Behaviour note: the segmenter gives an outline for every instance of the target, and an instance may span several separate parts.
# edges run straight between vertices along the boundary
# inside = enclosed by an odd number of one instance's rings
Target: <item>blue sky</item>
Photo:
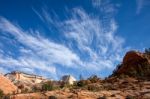
[[[106,77],[112,73],[117,64],[121,62],[123,57],[126,52],[132,49],[143,51],[144,49],[149,47],[150,43],[150,32],[150,1],[148,0],[1,0],[0,3],[0,72],[5,73],[16,70],[42,75],[48,78],[57,79],[66,74],[70,74],[78,78],[80,74],[85,78],[91,75],[95,74],[101,77]]]

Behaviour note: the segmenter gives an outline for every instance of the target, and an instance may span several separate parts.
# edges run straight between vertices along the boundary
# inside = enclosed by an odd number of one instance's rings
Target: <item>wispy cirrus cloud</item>
[[[42,33],[38,32],[38,28],[36,31],[30,31],[22,29],[19,25],[14,24],[4,17],[0,17],[0,30],[4,37],[11,41],[13,39],[16,44],[12,43],[11,42],[10,46],[15,47],[16,52],[11,52],[16,54],[16,58],[8,54],[0,47],[0,62],[2,69],[9,70],[15,70],[15,68],[29,72],[40,74],[36,71],[41,71],[41,75],[50,76],[54,78],[57,77],[58,71],[65,75],[65,69],[69,69],[74,70],[71,72],[78,71],[80,73],[85,73],[85,74],[89,73],[93,74],[93,73],[97,74],[103,71],[108,70],[113,70],[115,65],[120,61],[124,50],[127,50],[123,46],[125,40],[121,37],[116,34],[117,29],[118,27],[117,23],[114,18],[113,13],[117,12],[115,6],[109,2],[104,0],[96,1],[93,0],[93,4],[92,6],[99,10],[99,13],[103,13],[102,17],[98,15],[91,13],[87,13],[82,7],[78,7],[71,9],[67,9],[66,14],[66,19],[59,21],[59,15],[55,14],[56,17],[51,18],[53,17],[48,11],[43,8],[41,13],[33,8],[33,11],[39,18],[49,29],[52,32],[51,28],[54,27],[62,35],[61,42],[55,42],[47,36],[47,38],[42,36]],[[6,44],[2,46],[7,47]],[[10,35],[13,38],[9,38]],[[59,66],[61,69],[58,70]],[[79,75],[73,74],[77,76]]]
[[[73,12],[73,17],[70,19],[63,22],[61,30],[64,33],[66,38],[73,42],[75,41],[77,43],[78,49],[82,52],[80,53],[84,53],[89,56],[86,62],[84,60],[85,65],[90,68],[95,67],[95,70],[99,70],[105,68],[113,68],[115,62],[119,60],[120,60],[120,53],[121,53],[123,49],[122,46],[124,42],[124,39],[120,37],[115,34],[117,27],[116,23],[113,18],[109,20],[111,21],[104,25],[100,19],[98,18],[100,17],[93,17],[89,15],[82,9],[75,9],[71,12]],[[107,25],[107,27],[104,26]],[[108,27],[110,28],[107,28]],[[114,58],[115,57],[117,58]]]
[[[137,10],[136,12],[138,15],[141,11],[144,5],[144,0],[136,0],[137,4]]]
[[[111,3],[111,0],[91,0],[93,7],[100,11],[101,14],[102,12],[105,18],[108,17],[109,17],[109,18],[114,16],[117,12],[119,7],[120,7],[120,4],[119,3],[113,4],[115,3]]]
[[[52,66],[56,63],[67,66],[73,66],[75,62],[80,60],[79,57],[66,47],[63,45],[55,43],[41,36],[34,35],[34,36],[29,33],[31,32],[25,31],[19,27],[18,27],[6,19],[2,17],[0,19],[0,30],[4,33],[10,34],[11,35],[15,37],[16,41],[22,44],[23,46],[22,45],[21,49],[19,45],[18,50],[20,53],[20,57],[19,55],[16,59],[11,57],[8,57],[1,53],[0,62],[1,65],[6,66],[10,66],[11,69],[11,66],[28,68],[29,69],[37,69],[49,72],[52,74],[56,74],[56,70],[55,66]]]
[[[150,5],[150,1],[148,0],[136,0],[137,7],[136,14],[140,14],[141,10],[146,6],[149,6]]]
[[[55,20],[55,18],[52,19],[50,14],[45,10],[43,8],[43,10],[45,14],[39,16],[42,16],[46,23],[49,22],[49,23],[54,25],[60,33],[62,33],[67,40],[66,45],[73,44],[74,47],[75,45],[77,49],[73,49],[72,47],[68,46],[71,49],[80,57],[81,69],[83,65],[89,72],[92,67],[92,70],[98,72],[102,70],[109,69],[113,69],[116,63],[120,61],[122,56],[122,52],[126,50],[127,50],[127,48],[123,48],[124,41],[125,41],[122,37],[118,36],[117,35],[116,33],[118,26],[114,18],[112,13],[116,12],[116,7],[108,2],[95,2],[94,0],[94,6],[100,5],[98,7],[98,8],[101,13],[104,13],[102,18],[98,15],[89,14],[83,9],[79,7],[68,10],[70,14],[67,14],[68,16],[66,20],[60,22],[58,19],[60,18],[58,16]],[[110,10],[106,9],[106,6],[111,8],[113,10]],[[95,5],[95,3],[99,4]]]
[[[92,0],[92,4],[94,7],[98,7],[99,8],[101,6],[102,2],[102,0]]]

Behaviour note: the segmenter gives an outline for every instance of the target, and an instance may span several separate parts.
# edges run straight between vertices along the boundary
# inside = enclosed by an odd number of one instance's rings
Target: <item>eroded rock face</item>
[[[123,59],[123,64],[127,64],[131,62],[135,63],[143,61],[147,61],[147,60],[144,56],[144,54],[139,52],[134,51],[131,51],[127,52]]]
[[[10,94],[18,92],[17,91],[17,87],[8,79],[2,75],[0,75],[0,88],[4,93],[5,94]]]
[[[123,59],[123,61],[121,65],[117,68],[113,75],[119,75],[123,74],[128,75],[134,77],[139,77],[148,78],[149,80],[150,72],[150,64],[149,60],[150,60],[147,56],[146,58],[147,55],[146,54],[134,51],[130,51],[128,52],[127,52]]]
[[[5,74],[5,78],[6,77],[12,81],[13,82],[17,82],[18,81],[32,84],[35,84],[47,81],[47,79],[41,76],[36,75],[32,74],[30,74],[18,71],[13,71],[13,72]]]

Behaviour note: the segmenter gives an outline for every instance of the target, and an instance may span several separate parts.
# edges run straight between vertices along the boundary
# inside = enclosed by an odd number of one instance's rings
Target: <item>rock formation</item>
[[[76,80],[73,76],[69,75],[66,75],[62,77],[62,81],[65,83],[70,84],[72,85]]]
[[[10,94],[18,92],[17,91],[17,87],[8,79],[2,75],[0,75],[0,88],[4,93],[5,94]]]
[[[19,81],[24,81],[30,83],[40,83],[47,80],[48,79],[46,79],[41,76],[30,74],[22,72],[17,71],[13,71],[13,72],[5,74],[5,76],[9,79],[14,82]]]
[[[147,56],[147,54],[139,52],[134,51],[131,51],[127,52],[123,59],[122,65],[121,63],[114,72],[113,75],[120,75],[122,74],[127,75],[133,77],[148,79],[150,78],[150,71],[149,73],[150,69],[150,64],[149,60],[150,60]]]
[[[17,71],[13,71],[13,72],[5,74],[5,78],[6,77],[10,80],[11,80],[12,83],[17,86],[20,91],[21,92],[32,91],[32,87],[35,85],[38,85],[39,84],[47,81],[47,79],[46,79],[41,76],[36,75],[32,74],[30,74],[22,72]]]

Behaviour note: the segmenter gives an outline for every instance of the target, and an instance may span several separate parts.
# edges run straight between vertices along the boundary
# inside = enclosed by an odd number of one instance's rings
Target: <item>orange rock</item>
[[[0,88],[4,93],[5,94],[10,94],[18,92],[17,91],[17,87],[8,79],[2,75],[0,75]]]
[[[149,60],[144,53],[142,53],[134,51],[131,51],[127,52],[123,59],[123,61],[119,68],[117,68],[117,70],[113,73],[116,74],[127,74],[127,75],[129,74],[131,76],[133,74],[139,73],[140,76],[140,72],[143,76],[147,75],[148,76],[149,74],[148,70],[145,69],[145,65],[143,65],[143,63],[146,64],[144,63],[148,64],[146,68],[150,68],[150,61],[149,63],[150,58]]]
[[[146,59],[142,53],[134,51],[130,51],[128,52],[127,52],[123,59],[123,64],[126,64],[132,61],[136,62],[141,61]]]

